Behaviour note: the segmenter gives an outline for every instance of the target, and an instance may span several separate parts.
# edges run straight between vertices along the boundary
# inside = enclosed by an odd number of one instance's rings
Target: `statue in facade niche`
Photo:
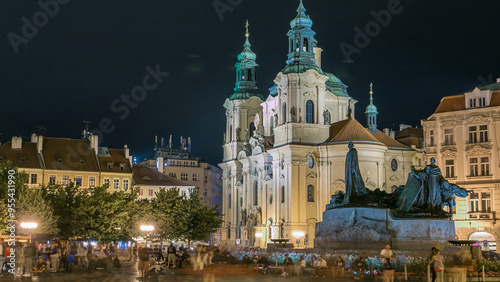
[[[295,106],[292,106],[290,110],[291,117],[291,121],[294,122],[296,121],[296,111]]]

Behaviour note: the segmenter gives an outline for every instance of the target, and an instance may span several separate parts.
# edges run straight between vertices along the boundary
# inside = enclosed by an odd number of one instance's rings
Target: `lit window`
[[[75,184],[78,185],[82,185],[82,177],[80,176],[76,176],[75,179]]]
[[[477,143],[477,126],[470,126],[469,129],[469,143]]]
[[[113,188],[115,189],[119,189],[119,179],[114,179],[114,183]]]
[[[481,206],[482,212],[491,212],[491,194],[488,192],[482,192],[481,195]]]
[[[481,174],[482,176],[486,176],[489,175],[489,158],[487,157],[482,157],[480,158],[481,164]]]
[[[64,185],[68,185],[69,183],[69,176],[67,175],[63,175],[62,180],[62,184]]]
[[[444,132],[445,141],[445,145],[450,145],[454,144],[453,141],[453,129],[445,129]]]
[[[95,181],[96,181],[95,177],[89,177],[89,187],[95,187]]]
[[[488,129],[487,125],[483,125],[479,126],[479,142],[488,142],[488,133],[487,129]]]
[[[470,194],[469,199],[470,206],[469,207],[469,212],[475,213],[480,212],[484,213],[488,213],[492,211],[491,194],[490,192],[482,192],[480,193],[476,193]]]
[[[148,194],[148,196],[154,196],[154,192],[153,189],[149,189]]]
[[[49,184],[55,184],[56,182],[56,176],[54,175],[50,175],[49,178]]]
[[[474,194],[470,194],[470,212],[479,212],[479,194],[477,193],[472,193]]]
[[[104,185],[107,185],[109,188],[110,180],[111,179],[104,179]]]
[[[130,180],[127,179],[123,180],[123,188],[124,190],[128,190],[129,186],[129,181]]]
[[[445,161],[446,169],[446,178],[453,178],[455,177],[454,172],[454,160],[447,160]]]
[[[31,184],[37,184],[37,174],[31,174]]]
[[[139,191],[139,195],[142,196],[143,196],[143,189],[140,189]]]
[[[477,158],[470,158],[469,162],[470,164],[470,176],[477,176],[478,174],[478,162]]]

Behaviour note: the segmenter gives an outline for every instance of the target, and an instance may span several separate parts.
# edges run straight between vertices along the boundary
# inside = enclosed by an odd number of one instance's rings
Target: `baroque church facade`
[[[257,56],[251,49],[247,22],[246,41],[236,63],[236,87],[224,104],[226,112],[226,131],[224,136],[222,170],[224,224],[222,228],[222,246],[232,247],[265,246],[273,239],[293,239],[302,246],[314,247],[315,223],[322,221],[322,214],[332,195],[344,190],[344,165],[349,141],[353,141],[359,155],[360,170],[367,187],[371,189],[379,188],[388,192],[405,183],[411,165],[415,163],[415,150],[394,140],[377,129],[377,109],[373,103],[372,92],[370,88],[370,103],[365,112],[368,123],[367,129],[353,118],[356,100],[349,96],[346,85],[333,74],[323,71],[321,67],[321,49],[317,45],[312,28],[313,22],[307,15],[301,0],[296,16],[290,23],[290,29],[288,33],[289,47],[286,65],[277,75],[266,99],[259,91],[256,80],[257,66]]]

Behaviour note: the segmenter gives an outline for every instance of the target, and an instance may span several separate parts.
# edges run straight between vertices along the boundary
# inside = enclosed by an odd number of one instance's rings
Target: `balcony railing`
[[[471,219],[482,220],[495,219],[495,212],[470,212],[468,213],[469,219]]]

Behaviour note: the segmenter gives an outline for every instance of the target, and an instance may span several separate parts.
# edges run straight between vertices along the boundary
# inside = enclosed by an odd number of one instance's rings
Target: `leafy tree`
[[[80,203],[78,202],[83,198],[78,196],[81,192],[72,181],[69,185],[50,185],[41,187],[42,194],[47,201],[49,202],[54,209],[54,213],[58,216],[59,237],[67,239],[67,238],[78,237],[78,230],[74,227],[78,225],[78,221],[75,217],[75,212],[79,207]]]
[[[35,231],[37,233],[55,234],[59,231],[57,224],[58,217],[54,214],[54,210],[50,204],[43,198],[42,191],[36,187],[32,189],[24,189],[19,193],[19,197],[16,203],[16,218],[20,224],[20,222],[36,222],[38,225]],[[26,232],[20,229],[22,233],[26,234]]]
[[[8,218],[7,205],[2,201],[0,201],[0,234],[4,234],[7,230],[7,222]]]
[[[9,180],[14,181],[15,199],[17,199],[21,191],[27,188],[25,184],[28,180],[28,176],[26,173],[18,171],[17,167],[14,167],[10,161],[6,161],[8,162],[0,163],[0,199],[7,203],[9,196]],[[14,174],[8,173],[13,169]],[[13,180],[11,175],[13,175]]]
[[[114,193],[109,193],[106,187],[96,187],[83,190],[78,195],[76,200],[80,203],[75,212],[75,219],[77,223],[75,227],[76,234],[85,238],[94,238],[100,240],[104,238],[111,240],[115,240],[119,239],[121,232],[121,228],[127,224],[127,195],[122,191]]]
[[[183,198],[180,194],[178,188],[173,188],[171,189],[163,189],[156,193],[156,197],[152,203],[154,213],[156,220],[156,224],[158,231],[154,233],[158,233],[161,238],[166,238],[174,240],[183,238],[182,229],[176,228],[176,227],[183,218],[183,214],[181,210],[181,206]]]
[[[188,196],[184,196],[181,202],[180,211],[183,219],[178,223],[179,233],[183,233],[183,239],[188,241],[189,246],[190,242],[196,240],[207,240],[210,238],[210,234],[216,231],[221,225],[223,221],[222,219],[222,215],[218,209],[218,206],[212,209],[202,204],[198,193],[191,189]]]

